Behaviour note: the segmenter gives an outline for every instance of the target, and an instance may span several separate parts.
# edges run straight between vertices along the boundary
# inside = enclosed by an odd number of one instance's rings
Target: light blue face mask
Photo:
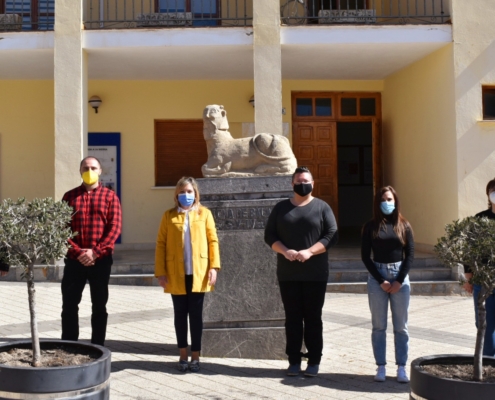
[[[380,208],[383,214],[388,215],[392,214],[392,213],[395,209],[395,203],[392,202],[382,201],[380,205]]]
[[[182,193],[178,194],[178,200],[181,205],[185,207],[189,207],[190,206],[194,203],[195,197],[194,193]]]

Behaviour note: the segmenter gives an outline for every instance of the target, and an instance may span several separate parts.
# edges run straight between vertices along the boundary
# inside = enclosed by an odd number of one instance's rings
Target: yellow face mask
[[[84,183],[88,185],[93,185],[98,182],[99,178],[99,174],[96,172],[92,170],[88,170],[88,171],[83,172],[82,177]]]

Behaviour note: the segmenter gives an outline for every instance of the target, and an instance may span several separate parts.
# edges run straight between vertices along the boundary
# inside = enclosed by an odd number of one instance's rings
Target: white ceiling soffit
[[[126,48],[88,50],[89,74],[89,79],[132,80],[192,80],[213,79],[217,80],[228,79],[253,79],[253,51],[250,47],[227,46],[192,47]]]
[[[282,45],[282,73],[284,79],[354,79],[358,80],[383,79],[446,45],[452,42],[452,30],[450,25],[407,25],[403,26],[346,26],[282,27],[281,37]]]
[[[49,50],[32,50],[28,51],[24,50],[18,50],[0,51],[0,80],[21,80],[25,79],[32,80],[40,80],[53,79],[54,73],[54,53],[53,49]]]
[[[7,79],[11,80],[20,79],[53,79],[54,57],[54,32],[0,32],[0,51],[0,79]]]
[[[123,30],[101,31],[85,31],[84,46],[89,55],[89,79],[167,80],[236,79],[253,79],[253,41],[252,28],[176,28],[172,29]]]

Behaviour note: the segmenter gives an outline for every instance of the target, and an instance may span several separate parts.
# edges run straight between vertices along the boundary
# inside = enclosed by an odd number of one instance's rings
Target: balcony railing
[[[281,0],[281,23],[287,25],[324,24],[426,24],[436,24],[450,22],[448,6],[448,0]]]
[[[235,26],[252,26],[252,0],[85,0],[84,29],[150,28],[191,27],[201,27],[210,26],[214,27]]]
[[[0,0],[0,31],[11,31],[54,30],[55,0]]]

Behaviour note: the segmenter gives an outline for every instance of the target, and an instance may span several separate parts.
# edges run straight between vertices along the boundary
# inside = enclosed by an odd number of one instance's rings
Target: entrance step
[[[121,285],[142,286],[159,286],[158,281],[154,276],[154,274],[112,274],[110,277],[110,285]]]
[[[462,290],[457,281],[458,273],[442,265],[432,254],[416,252],[414,263],[410,271],[410,275],[412,294],[418,295],[444,295],[463,294]],[[361,260],[359,247],[349,247],[337,246],[329,252],[330,265],[327,292],[366,293],[366,284],[368,277],[368,273]],[[154,249],[136,249],[126,250],[116,248],[110,280],[110,284],[119,285],[152,286],[158,286],[158,282],[154,275]],[[35,266],[35,281],[43,281],[60,282],[63,276],[63,262],[62,265]],[[17,281],[21,280],[22,269],[13,267],[4,280]]]
[[[409,273],[411,284],[411,294],[416,295],[445,295],[464,294],[458,282],[458,273],[450,268],[443,265],[433,254],[416,252],[414,261]],[[330,251],[330,261],[329,276],[327,288],[327,292],[362,293],[367,293],[366,283],[368,278],[368,273],[361,259],[359,247],[341,247],[337,246]]]
[[[444,281],[451,280],[452,272],[450,268],[442,267],[427,267],[421,268],[414,265],[409,272],[410,281]],[[366,282],[368,278],[368,272],[362,264],[361,270],[343,269],[330,269],[328,283],[343,283]]]
[[[411,281],[411,295],[435,296],[466,295],[457,281],[449,280],[447,281]],[[341,283],[327,283],[327,293],[356,293],[367,294],[367,284],[364,282],[359,282],[345,283],[339,282]]]

